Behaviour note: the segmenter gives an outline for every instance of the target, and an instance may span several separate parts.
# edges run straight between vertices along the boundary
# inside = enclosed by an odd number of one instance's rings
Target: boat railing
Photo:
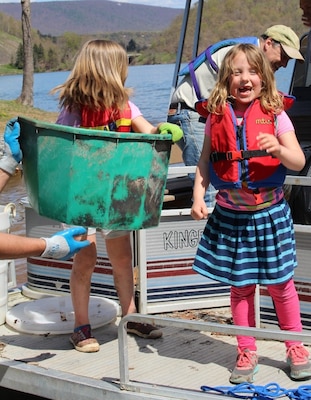
[[[286,331],[272,330],[264,328],[253,328],[202,321],[189,320],[156,316],[150,316],[138,314],[131,314],[122,318],[118,327],[119,364],[120,380],[120,386],[121,390],[144,393],[147,395],[154,395],[165,396],[165,398],[184,400],[202,399],[206,399],[206,393],[198,391],[191,391],[184,389],[171,388],[160,384],[154,385],[150,385],[130,380],[129,371],[128,336],[126,330],[126,324],[130,321],[153,324],[197,331],[215,333],[226,335],[237,335],[252,336],[258,339],[273,340],[279,341],[294,340],[301,341],[305,343],[311,343],[311,338],[310,333],[297,333]],[[214,398],[219,400],[222,396],[217,394]],[[209,399],[213,400],[213,395],[210,395]],[[168,375],[171,372],[167,371]]]
[[[196,166],[173,165],[173,164],[169,166],[168,173],[168,177],[178,176],[187,175],[185,174],[195,173]],[[287,175],[285,180],[285,184],[291,185],[296,186],[294,185],[303,186],[311,186],[311,177],[305,176],[301,176]],[[191,208],[185,208],[187,209],[167,210],[162,210],[161,216],[172,215],[173,212],[176,215],[190,215]],[[307,233],[311,233],[311,225],[294,224],[295,230],[297,232]]]

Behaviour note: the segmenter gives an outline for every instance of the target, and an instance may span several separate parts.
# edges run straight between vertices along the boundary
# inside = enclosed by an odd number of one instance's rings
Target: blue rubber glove
[[[13,175],[18,164],[22,159],[22,151],[21,151],[18,139],[20,135],[20,125],[17,120],[17,118],[12,118],[7,124],[4,133],[4,153],[0,162],[0,168],[10,174]]]
[[[172,136],[172,140],[174,143],[180,140],[183,136],[183,132],[181,128],[177,125],[172,123],[164,122],[166,123],[162,123],[158,128],[160,134],[171,134]]]
[[[73,257],[73,255],[81,249],[90,245],[90,243],[88,240],[78,241],[74,239],[74,236],[86,234],[86,229],[82,227],[75,227],[59,232],[49,238],[43,238],[46,242],[46,247],[45,251],[41,255],[41,257],[51,258],[63,260],[67,260]]]

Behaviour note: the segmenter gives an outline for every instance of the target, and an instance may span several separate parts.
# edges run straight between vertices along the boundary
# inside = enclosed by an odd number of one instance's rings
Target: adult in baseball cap
[[[271,64],[273,69],[276,70],[281,67],[285,67],[290,59],[296,59],[302,62],[305,60],[300,52],[300,42],[298,37],[294,31],[290,27],[283,25],[275,25],[270,27],[269,27],[261,37],[261,41],[260,46],[266,54],[267,57]]]

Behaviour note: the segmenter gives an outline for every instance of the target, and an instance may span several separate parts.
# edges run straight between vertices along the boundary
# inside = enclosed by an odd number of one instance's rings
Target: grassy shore
[[[23,71],[19,69],[13,68],[13,67],[9,65],[1,64],[0,67],[0,76],[7,75],[17,75],[17,74],[21,75]]]
[[[4,135],[3,134],[6,124],[11,118],[20,116],[39,120],[52,123],[56,121],[58,113],[54,112],[49,112],[28,106],[24,106],[18,102],[13,100],[14,101],[10,101],[0,100],[0,135]]]

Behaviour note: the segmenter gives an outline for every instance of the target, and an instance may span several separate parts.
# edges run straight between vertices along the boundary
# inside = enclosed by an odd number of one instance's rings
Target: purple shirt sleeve
[[[70,112],[66,109],[62,109],[57,119],[56,124],[65,125],[69,126],[80,127],[81,121],[80,113],[75,111],[74,112]]]

